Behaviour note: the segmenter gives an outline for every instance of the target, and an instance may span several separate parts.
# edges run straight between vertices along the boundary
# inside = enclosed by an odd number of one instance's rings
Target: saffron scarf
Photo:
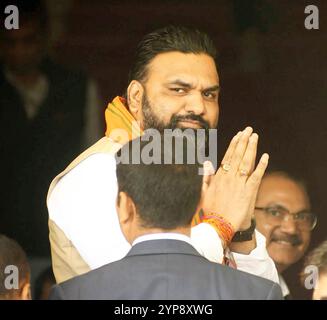
[[[106,130],[105,135],[112,138],[116,142],[123,144],[129,141],[142,135],[142,131],[138,123],[129,111],[126,105],[126,100],[122,97],[117,96],[111,103],[109,103],[105,111]]]

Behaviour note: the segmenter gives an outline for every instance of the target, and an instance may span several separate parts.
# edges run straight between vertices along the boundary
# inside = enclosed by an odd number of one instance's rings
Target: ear
[[[31,290],[30,283],[28,282],[26,282],[23,286],[21,290],[21,300],[29,300],[33,299],[31,297]]]
[[[124,192],[119,192],[116,203],[116,208],[118,216],[120,227],[124,236],[129,243],[133,243],[135,230],[137,228],[136,209],[135,205],[131,198]]]
[[[136,120],[141,121],[142,115],[142,101],[144,92],[144,88],[142,84],[138,81],[137,80],[133,80],[129,85],[127,91],[127,100],[130,112],[131,112],[133,116]]]
[[[124,192],[119,192],[118,197],[117,195],[116,207],[117,215],[118,213],[119,222],[121,225],[125,225],[129,223],[135,219],[136,209],[134,203],[130,197]]]

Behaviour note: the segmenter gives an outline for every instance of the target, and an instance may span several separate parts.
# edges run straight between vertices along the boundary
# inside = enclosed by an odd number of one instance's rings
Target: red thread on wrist
[[[230,243],[235,233],[234,229],[230,222],[229,222],[222,216],[217,214],[211,213],[212,214],[204,215],[201,222],[202,222],[210,224],[216,231],[222,241],[223,245],[225,249]]]

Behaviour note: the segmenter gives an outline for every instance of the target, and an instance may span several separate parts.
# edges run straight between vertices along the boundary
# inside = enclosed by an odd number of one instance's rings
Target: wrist
[[[244,242],[253,240],[254,232],[256,227],[256,223],[255,219],[251,219],[251,226],[244,230],[240,230],[236,232],[235,233],[232,239],[232,242]]]
[[[201,222],[207,223],[211,225],[215,230],[222,241],[223,247],[225,248],[230,244],[235,233],[235,230],[232,224],[224,217],[223,216],[216,213],[211,212],[209,213],[204,213],[201,218]]]
[[[257,247],[257,243],[255,234],[253,234],[252,240],[243,242],[231,242],[229,246],[230,250],[234,253],[245,255],[249,255]]]
[[[250,228],[252,224],[252,219],[247,219],[246,221],[242,223],[238,229],[238,231],[244,231]]]

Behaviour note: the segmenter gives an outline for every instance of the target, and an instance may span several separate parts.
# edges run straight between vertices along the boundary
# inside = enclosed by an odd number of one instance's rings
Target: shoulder
[[[91,217],[90,212],[98,215],[103,212],[102,203],[106,209],[110,203],[114,204],[118,189],[116,177],[116,165],[114,155],[107,153],[96,153],[87,157],[62,176],[55,184],[52,189],[48,199],[48,203],[49,217],[55,221],[62,220],[65,222],[69,212],[71,217],[78,215],[80,220],[83,216],[83,212],[86,212],[85,217]]]
[[[100,189],[104,186],[101,184],[114,184],[116,180],[115,170],[116,168],[116,164],[114,155],[109,153],[94,153],[82,160],[61,177],[55,186],[51,193],[50,200],[56,197],[56,194],[61,193],[65,193],[68,191],[72,191],[71,197],[74,195],[73,191],[80,190],[87,188],[93,188]]]
[[[226,284],[229,283],[231,284],[230,288],[236,292],[242,295],[244,292],[245,299],[269,299],[274,296],[277,299],[282,298],[280,291],[280,287],[272,281],[240,270],[233,269],[229,267],[225,266],[221,266],[223,276],[223,280]]]
[[[50,203],[53,191],[63,188],[63,186],[77,184],[74,182],[80,182],[85,184],[86,180],[84,179],[90,179],[90,181],[97,181],[98,179],[102,180],[110,176],[108,181],[112,181],[112,177],[115,181],[115,168],[116,170],[115,152],[122,146],[111,139],[107,137],[103,137],[90,147],[87,149],[71,162],[64,171],[59,174],[51,183],[48,194],[48,199]],[[96,185],[91,187],[97,187]]]
[[[117,286],[117,282],[121,283],[120,282],[119,278],[122,278],[119,275],[124,272],[121,263],[123,259],[118,261],[110,263],[96,269],[90,271],[82,275],[77,276],[69,280],[63,282],[53,287],[51,297],[50,299],[56,300],[61,299],[67,300],[74,299],[101,299],[102,293],[107,291],[107,289],[109,286]],[[108,294],[105,295],[108,299],[111,295],[114,296],[114,293]]]

